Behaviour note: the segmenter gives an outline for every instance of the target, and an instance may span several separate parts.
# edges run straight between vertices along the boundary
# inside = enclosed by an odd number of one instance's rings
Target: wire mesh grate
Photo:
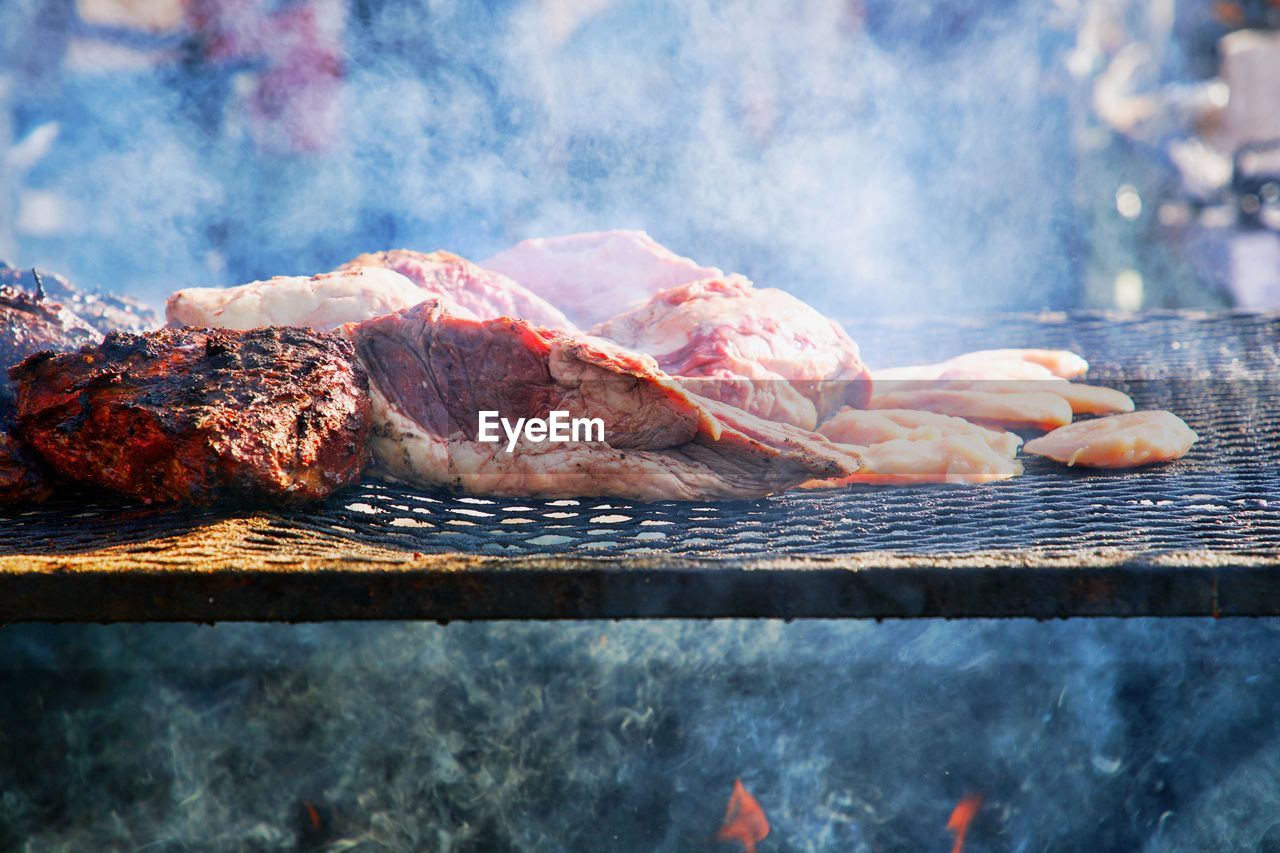
[[[334,538],[417,554],[468,553],[492,556],[554,554],[589,556],[660,554],[718,558],[887,552],[925,556],[1034,550],[1040,556],[1063,557],[1106,549],[1129,554],[1198,551],[1275,556],[1280,547],[1280,316],[1254,313],[1165,313],[1135,317],[1088,315],[992,318],[984,321],[892,320],[847,324],[875,365],[941,358],[968,349],[1007,346],[1065,347],[1084,353],[1093,364],[1088,380],[1129,391],[1140,408],[1168,408],[1183,417],[1202,437],[1189,456],[1167,466],[1112,473],[1080,472],[1027,456],[1024,476],[989,486],[860,487],[834,492],[795,492],[760,501],[693,504],[670,502],[647,504],[613,500],[517,500],[473,498],[370,481],[314,507],[255,516],[267,518],[241,544],[264,561],[287,560]],[[200,527],[235,514],[227,510],[179,510],[101,503],[88,506],[55,505],[0,517],[0,555],[79,553],[112,547],[138,555],[155,555],[173,536],[199,537]]]

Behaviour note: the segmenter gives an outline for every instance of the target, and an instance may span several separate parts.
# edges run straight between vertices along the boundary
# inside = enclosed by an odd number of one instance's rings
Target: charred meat
[[[157,328],[163,323],[155,310],[138,300],[125,296],[82,289],[60,275],[45,270],[13,268],[0,261],[0,285],[34,294],[43,293],[44,297],[60,304],[94,329],[99,337],[113,331],[139,333]]]
[[[113,333],[98,345],[67,354],[39,353],[9,371],[17,386],[18,425],[23,437],[60,475],[149,501],[209,502],[225,498],[294,502],[321,498],[359,479],[371,420],[366,375],[353,361],[351,344],[338,335],[278,326],[245,332],[191,328],[162,330],[142,335]]]
[[[617,496],[641,500],[761,497],[816,477],[841,477],[857,471],[861,461],[816,434],[759,419],[726,405],[700,399],[662,372],[651,358],[588,337],[569,335],[514,320],[477,321],[451,315],[437,302],[429,302],[389,316],[367,321],[352,329],[358,353],[371,375],[375,425],[371,448],[382,472],[418,485],[443,485],[473,493],[515,496]],[[545,419],[558,410],[575,419],[598,420],[602,429],[589,440],[536,440],[528,434],[506,445],[482,441],[478,413],[489,411],[509,421]]]
[[[52,493],[51,479],[48,471],[32,452],[21,443],[14,431],[14,414],[10,402],[0,401],[0,506],[32,504],[46,500]]]

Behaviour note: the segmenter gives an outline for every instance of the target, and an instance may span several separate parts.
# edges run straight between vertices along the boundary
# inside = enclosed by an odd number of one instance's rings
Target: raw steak
[[[430,302],[352,327],[358,355],[370,372],[375,424],[371,446],[380,469],[396,479],[424,485],[444,485],[475,494],[564,497],[615,496],[643,500],[761,497],[816,477],[843,477],[859,469],[859,460],[816,434],[760,420],[726,405],[697,398],[660,370],[652,359],[594,339],[560,333],[515,320],[477,321],[451,315],[438,303]],[[598,418],[603,422],[604,441],[519,441],[510,453],[504,443],[479,442],[479,411],[495,411],[512,422],[520,418],[547,418],[556,409],[576,418]]]
[[[481,266],[508,276],[548,301],[561,307],[571,318],[585,327],[610,317],[622,309],[647,299],[659,290],[705,278],[723,276],[721,269],[703,266],[664,247],[643,231],[613,230],[528,239],[482,262]]]
[[[756,288],[746,278],[734,275],[701,280],[661,291],[644,304],[595,327],[593,333],[654,357],[662,369],[699,393],[731,404],[763,418],[811,429],[846,405],[865,406],[870,394],[870,373],[860,359],[858,346],[841,327],[789,293],[771,288]]]
[[[526,320],[536,325],[571,332],[577,331],[573,323],[557,308],[506,276],[483,268],[459,256],[443,251],[428,253],[400,249],[361,255],[339,268],[345,270],[360,267],[383,267],[404,275],[425,292],[419,301],[434,297],[443,299],[453,313],[467,314],[483,320],[509,317]]]

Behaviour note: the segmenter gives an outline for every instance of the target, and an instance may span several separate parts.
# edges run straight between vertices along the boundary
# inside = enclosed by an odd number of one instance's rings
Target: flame
[[[745,853],[755,853],[755,845],[767,836],[770,829],[768,821],[758,802],[745,788],[739,779],[735,779],[734,786],[721,827],[717,834],[717,840],[728,842],[736,841],[742,844]]]
[[[965,837],[970,824],[983,803],[983,797],[979,794],[970,794],[961,800],[954,808],[947,823],[946,828],[954,833],[955,837],[952,853],[962,853]]]

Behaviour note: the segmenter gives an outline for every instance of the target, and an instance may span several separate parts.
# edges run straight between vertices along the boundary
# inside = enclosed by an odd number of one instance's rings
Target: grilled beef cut
[[[351,343],[337,335],[286,326],[242,332],[194,328],[164,329],[143,335],[112,333],[100,344],[67,354],[39,353],[9,371],[17,386],[18,420],[22,437],[61,475],[149,501],[209,502],[226,497],[292,502],[321,498],[359,479],[371,420],[366,376],[353,361]]]
[[[13,268],[0,261],[0,284],[34,293],[42,291],[46,297],[61,304],[97,331],[99,337],[114,330],[138,333],[157,328],[163,323],[160,316],[150,307],[131,297],[81,289],[62,276],[45,270],[38,270],[40,281],[36,280],[36,270],[29,268]]]
[[[477,494],[562,497],[615,496],[644,500],[759,497],[817,477],[845,476],[859,469],[859,460],[817,435],[762,420],[725,405],[695,397],[659,369],[652,359],[594,339],[561,333],[515,320],[478,321],[451,315],[436,301],[353,326],[357,353],[370,372],[374,410],[373,453],[382,471],[399,480],[424,485],[444,485]],[[546,418],[557,409],[572,418],[599,418],[603,425],[604,440],[539,441],[526,434],[509,453],[506,437],[495,443],[479,441],[479,411],[494,411],[513,424],[520,418]]]
[[[339,268],[343,270],[362,267],[384,267],[406,276],[424,291],[419,301],[431,298],[440,298],[453,314],[470,315],[482,320],[509,317],[526,320],[536,325],[576,333],[576,327],[559,309],[505,275],[482,268],[460,256],[444,251],[428,253],[400,249],[361,255]]]
[[[30,291],[0,283],[0,369],[8,368],[35,352],[47,349],[72,349],[101,338],[96,330],[77,314],[38,291]],[[4,391],[0,390],[0,397],[4,396]]]
[[[46,469],[29,449],[22,444],[13,430],[14,425],[12,403],[8,401],[0,401],[0,506],[34,504],[47,499],[53,493],[51,479]]]
[[[840,326],[784,290],[754,287],[745,277],[733,275],[697,281],[660,291],[646,303],[595,327],[593,333],[653,356],[664,371],[680,379],[697,392],[744,409],[763,418],[812,429],[846,405],[864,407],[870,395],[870,373],[860,359],[858,346]]]

